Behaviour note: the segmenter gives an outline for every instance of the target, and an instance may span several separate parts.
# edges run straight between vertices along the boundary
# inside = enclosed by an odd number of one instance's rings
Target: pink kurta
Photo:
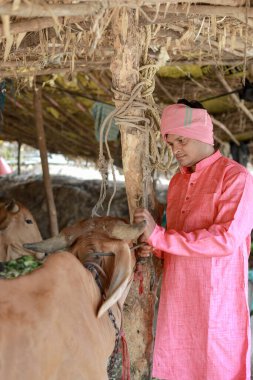
[[[246,169],[237,163],[222,156],[219,151],[198,163],[194,173],[189,173],[187,168],[181,168],[181,173],[176,174],[172,179],[169,187],[167,199],[167,230],[159,226],[156,227],[149,239],[149,243],[162,252],[164,260],[164,269],[158,316],[153,365],[153,376],[160,379],[177,380],[241,380],[250,379],[250,337],[249,314],[247,302],[248,259],[250,247],[250,233],[253,226],[253,178]]]

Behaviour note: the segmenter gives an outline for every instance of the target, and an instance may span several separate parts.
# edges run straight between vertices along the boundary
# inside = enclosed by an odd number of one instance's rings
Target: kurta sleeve
[[[172,230],[167,230],[157,225],[147,241],[156,249],[163,251],[165,256],[168,253],[173,255],[199,257],[221,257],[230,255],[234,252],[236,247],[240,246],[250,234],[253,224],[253,179],[251,175],[245,171],[240,172],[232,170],[230,174],[228,171],[222,192],[219,198],[217,215],[213,223],[209,228],[203,229],[198,229],[191,232],[187,232]]]

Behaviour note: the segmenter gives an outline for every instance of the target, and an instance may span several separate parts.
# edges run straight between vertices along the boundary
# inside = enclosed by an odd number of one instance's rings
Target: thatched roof
[[[43,85],[43,112],[48,151],[95,160],[98,154],[98,144],[94,130],[94,120],[91,114],[91,108],[96,100],[104,103],[113,104],[113,98],[110,65],[114,52],[114,48],[111,24],[119,7],[124,5],[135,10],[141,34],[145,36],[149,33],[148,59],[159,66],[154,94],[156,102],[160,108],[182,97],[201,100],[213,97],[242,87],[246,77],[251,81],[253,52],[252,42],[253,28],[253,11],[248,0],[228,0],[176,1],[134,0],[80,1],[51,1],[6,0],[0,4],[1,23],[0,28],[0,40],[1,44],[0,57],[0,78],[6,81],[6,95],[0,132],[0,139],[14,140],[37,147],[36,131],[34,124],[33,89],[30,85],[36,75],[36,86]],[[216,119],[215,132],[218,140],[232,140],[230,136],[220,128],[219,122],[224,124],[238,140],[253,140],[253,133],[250,102],[244,102],[239,105],[229,95],[202,103]],[[113,156],[120,162],[120,138],[110,143]]]

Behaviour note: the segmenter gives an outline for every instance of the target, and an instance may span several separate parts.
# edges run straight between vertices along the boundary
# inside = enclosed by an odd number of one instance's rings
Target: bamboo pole
[[[52,236],[58,235],[58,226],[56,209],[53,194],[51,180],[49,172],[49,169],[47,157],[47,151],[45,134],[43,122],[42,99],[42,91],[41,87],[37,88],[35,87],[36,85],[34,83],[34,101],[35,121],[37,132],[42,168],[43,173],[43,177],[47,202],[50,223],[50,227]]]
[[[233,100],[238,108],[240,108],[251,121],[253,121],[253,115],[244,104],[240,101],[239,97],[235,94],[231,94],[227,95],[230,96]],[[223,86],[228,92],[232,92],[232,89],[220,72],[217,71],[216,74],[217,77],[220,82]]]

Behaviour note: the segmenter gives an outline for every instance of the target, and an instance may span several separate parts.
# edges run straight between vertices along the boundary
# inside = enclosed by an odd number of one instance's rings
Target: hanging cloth
[[[100,129],[106,117],[114,110],[115,110],[115,107],[108,104],[101,103],[97,102],[95,102],[93,106],[91,111],[93,116],[95,120],[95,132],[96,140],[100,142]],[[118,139],[119,131],[119,130],[113,119],[111,127],[107,136],[107,141],[115,141]],[[105,137],[106,129],[103,134],[103,141],[105,141]]]

